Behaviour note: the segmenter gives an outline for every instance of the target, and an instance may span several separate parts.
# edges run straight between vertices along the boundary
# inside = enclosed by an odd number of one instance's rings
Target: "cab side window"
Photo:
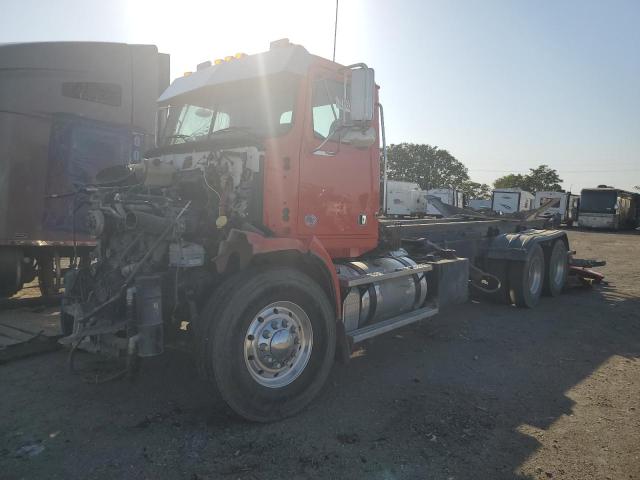
[[[312,96],[312,122],[315,135],[320,138],[334,137],[338,133],[338,128],[345,117],[345,110],[340,107],[344,96],[344,83],[334,80],[323,78],[319,78],[314,82]]]

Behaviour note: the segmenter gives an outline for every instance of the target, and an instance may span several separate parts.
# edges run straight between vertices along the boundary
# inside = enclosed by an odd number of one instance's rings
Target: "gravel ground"
[[[459,479],[640,479],[640,235],[570,232],[570,240],[581,256],[605,258],[608,285],[576,289],[556,299],[545,299],[535,311],[474,302],[454,308],[429,321],[373,340],[355,353],[348,367],[337,364],[322,395],[298,416],[268,426],[246,423],[230,413],[214,395],[198,383],[191,360],[177,351],[145,363],[139,379],[91,386],[66,372],[64,352],[46,354],[0,366],[0,477],[4,479],[35,478],[66,479],[72,478],[137,479],[187,478],[274,479],[278,478]]]

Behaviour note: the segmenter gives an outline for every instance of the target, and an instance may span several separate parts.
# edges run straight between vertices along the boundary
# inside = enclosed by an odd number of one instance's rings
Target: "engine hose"
[[[485,293],[490,294],[497,293],[500,289],[502,285],[500,279],[496,276],[489,273],[485,272],[474,265],[470,263],[470,269],[477,273],[479,275],[475,278],[470,278],[471,282],[471,286]],[[488,278],[496,282],[497,286],[491,289],[485,287],[480,283],[475,283],[480,278],[480,282]]]
[[[139,261],[126,278],[118,292],[112,297],[104,302],[82,317],[77,323],[83,323],[95,316],[107,307],[120,299],[133,279],[140,269],[146,262],[155,250],[169,233],[173,227],[191,205],[191,201],[189,201],[173,220],[168,224],[163,232],[159,236],[152,246],[148,250],[140,261]]]

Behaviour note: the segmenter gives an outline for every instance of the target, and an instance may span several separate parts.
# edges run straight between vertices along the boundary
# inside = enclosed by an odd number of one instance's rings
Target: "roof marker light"
[[[183,73],[183,77],[187,77],[191,75],[194,72],[188,71],[187,71]]]
[[[214,65],[219,65],[225,62],[224,61],[223,59],[217,59],[214,61]]]
[[[212,62],[210,61],[206,61],[197,65],[197,71],[210,67],[212,64]]]

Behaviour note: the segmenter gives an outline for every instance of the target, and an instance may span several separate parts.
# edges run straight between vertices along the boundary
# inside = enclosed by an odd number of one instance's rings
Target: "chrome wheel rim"
[[[530,259],[529,266],[528,279],[529,289],[530,293],[535,295],[539,291],[542,284],[542,280],[543,262],[541,258],[537,256]]]
[[[271,304],[262,309],[252,320],[247,330],[244,340],[244,355],[245,363],[250,374],[255,381],[261,385],[270,388],[282,388],[292,383],[302,372],[310,359],[313,343],[313,333],[310,320],[304,310],[295,303],[286,301],[279,301]]]

